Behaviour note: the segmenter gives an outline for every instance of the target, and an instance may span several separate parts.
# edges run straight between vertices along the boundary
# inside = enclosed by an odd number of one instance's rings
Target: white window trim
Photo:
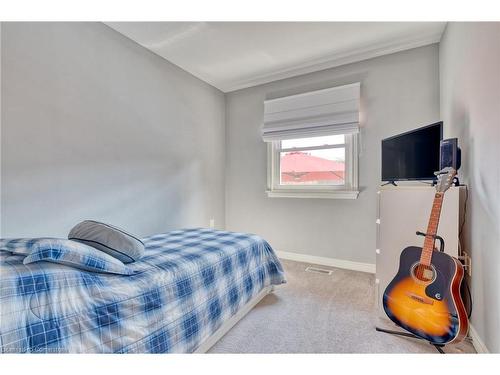
[[[346,164],[345,177],[346,185],[306,186],[280,185],[279,164],[279,141],[268,142],[267,181],[267,188],[266,192],[268,197],[289,198],[317,198],[340,199],[357,199],[359,194],[358,187],[358,134],[345,134]]]

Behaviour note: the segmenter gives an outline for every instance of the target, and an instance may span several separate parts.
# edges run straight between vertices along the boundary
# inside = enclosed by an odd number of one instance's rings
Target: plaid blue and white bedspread
[[[204,229],[188,229],[155,235],[144,239],[146,252],[143,258],[128,265],[138,273],[128,276],[86,272],[67,266],[45,262],[23,265],[23,257],[0,250],[0,348],[3,353],[35,352],[50,353],[137,353],[192,352],[227,320],[266,286],[285,283],[282,266],[268,243],[256,235]]]

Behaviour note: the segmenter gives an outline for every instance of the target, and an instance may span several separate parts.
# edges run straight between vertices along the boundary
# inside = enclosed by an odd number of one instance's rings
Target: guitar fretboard
[[[435,195],[432,207],[430,216],[423,248],[421,254],[420,263],[428,266],[431,264],[431,260],[434,249],[435,243],[435,238],[433,237],[437,232],[440,216],[444,194],[444,193],[438,191]]]

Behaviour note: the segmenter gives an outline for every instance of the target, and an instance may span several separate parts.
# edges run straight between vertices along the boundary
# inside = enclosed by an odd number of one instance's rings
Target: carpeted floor
[[[383,323],[376,313],[374,291],[374,275],[365,273],[332,268],[334,274],[330,275],[304,272],[308,264],[283,260],[283,265],[285,269],[288,283],[276,288],[273,294],[267,296],[211,349],[208,353],[436,353],[435,349],[427,343],[414,339],[394,336],[375,331],[375,326]],[[470,342],[465,341],[459,344],[446,347],[445,352],[462,353],[471,353],[475,352]],[[385,328],[396,328],[386,323]]]

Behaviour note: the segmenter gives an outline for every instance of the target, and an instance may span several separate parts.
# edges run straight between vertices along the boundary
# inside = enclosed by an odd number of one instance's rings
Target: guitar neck
[[[437,192],[435,195],[431,211],[425,238],[424,245],[422,251],[420,262],[421,264],[430,265],[431,263],[432,254],[434,250],[435,242],[435,237],[434,237],[437,233],[444,194],[444,192]]]

